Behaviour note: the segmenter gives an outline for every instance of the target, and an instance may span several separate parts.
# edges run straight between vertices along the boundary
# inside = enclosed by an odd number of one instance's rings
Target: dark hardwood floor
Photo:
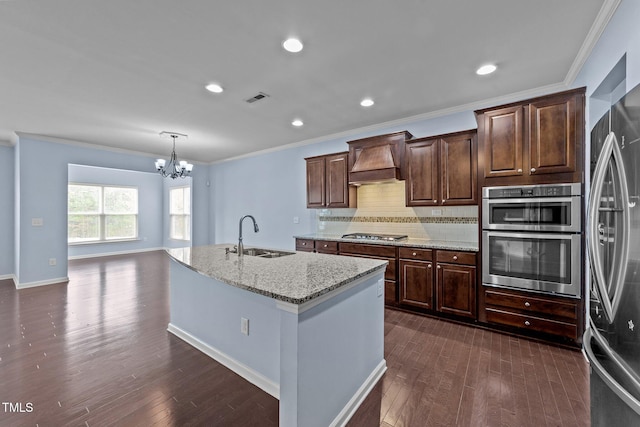
[[[16,291],[11,280],[0,281],[0,426],[150,426],[276,426],[278,422],[278,401],[166,331],[168,320],[168,260],[163,251],[73,261],[69,262],[69,283]],[[351,420],[349,426],[425,426],[429,425],[492,426],[589,426],[588,366],[581,353],[440,320],[389,310],[385,313],[385,355],[389,370]]]

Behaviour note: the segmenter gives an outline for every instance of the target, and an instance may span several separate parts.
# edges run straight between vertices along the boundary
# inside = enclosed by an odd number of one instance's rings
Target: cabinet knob
[[[524,304],[525,307],[530,307],[531,305],[527,300]]]
[[[323,247],[326,248],[329,246],[326,244],[324,244]]]
[[[417,254],[418,253],[414,252],[413,251],[412,256],[416,256]]]
[[[302,242],[302,246],[306,246],[306,242]]]
[[[441,266],[439,265],[437,265],[437,269],[441,269]]]
[[[454,254],[453,259],[454,261],[458,260],[458,256],[455,256]]]
[[[529,321],[527,319],[524,323],[525,326],[530,326],[531,325]]]
[[[530,172],[531,170],[531,173],[535,173],[536,171],[536,169],[535,168],[531,168]]]
[[[428,264],[428,268],[431,269],[432,267],[432,265],[430,264]]]
[[[517,171],[518,173],[522,173],[524,171],[522,169],[518,169]]]

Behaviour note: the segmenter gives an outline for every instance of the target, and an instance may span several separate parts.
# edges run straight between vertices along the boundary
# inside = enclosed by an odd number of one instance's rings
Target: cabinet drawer
[[[314,249],[314,240],[310,239],[296,239],[296,250],[299,251],[303,251],[312,252]]]
[[[423,249],[413,248],[399,247],[399,258],[412,260],[431,261],[432,259],[432,249]]]
[[[396,248],[391,246],[387,246],[363,244],[343,242],[340,242],[339,246],[339,250],[340,254],[368,255],[389,258],[396,258]]]
[[[505,311],[492,308],[486,308],[487,322],[520,328],[525,330],[529,330],[567,337],[573,340],[577,340],[577,325],[559,321],[539,318],[539,317]]]
[[[472,252],[455,251],[445,250],[437,250],[437,261],[440,262],[459,264],[469,265],[476,266],[476,253]]]
[[[338,242],[334,241],[328,241],[319,240],[315,241],[315,248],[316,252],[323,253],[337,254],[338,250]]]
[[[573,320],[577,320],[578,316],[576,302],[564,301],[537,296],[515,295],[488,288],[485,292],[485,302],[487,305],[498,306],[510,309],[516,309],[530,313],[537,313],[546,317],[563,318]]]

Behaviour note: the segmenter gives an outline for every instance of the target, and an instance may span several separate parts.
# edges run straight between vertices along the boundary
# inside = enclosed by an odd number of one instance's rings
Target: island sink
[[[293,255],[295,253],[293,252],[282,251],[259,248],[249,248],[243,250],[243,255],[254,256],[264,258],[276,258],[289,255]]]

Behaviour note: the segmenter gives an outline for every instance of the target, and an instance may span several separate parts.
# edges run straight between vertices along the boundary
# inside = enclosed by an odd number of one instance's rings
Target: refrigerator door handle
[[[591,328],[587,328],[584,335],[584,348],[591,367],[596,373],[618,397],[626,403],[628,407],[639,415],[640,415],[640,402],[612,377],[600,363],[593,352],[591,345],[591,338],[593,337]]]
[[[588,209],[589,217],[589,231],[588,248],[591,270],[596,284],[595,289],[599,295],[605,314],[609,323],[613,323],[620,303],[625,282],[629,250],[628,236],[630,228],[629,195],[622,155],[614,133],[610,132],[604,143],[602,151],[595,168]],[[612,283],[607,283],[604,272],[604,265],[598,245],[607,241],[604,224],[599,223],[599,210],[605,178],[608,166],[611,161],[615,162],[617,174],[616,178],[620,185],[620,193],[622,221],[616,227],[614,239],[619,239],[621,253],[614,257],[614,262],[618,262],[613,267],[613,273],[610,278]]]

